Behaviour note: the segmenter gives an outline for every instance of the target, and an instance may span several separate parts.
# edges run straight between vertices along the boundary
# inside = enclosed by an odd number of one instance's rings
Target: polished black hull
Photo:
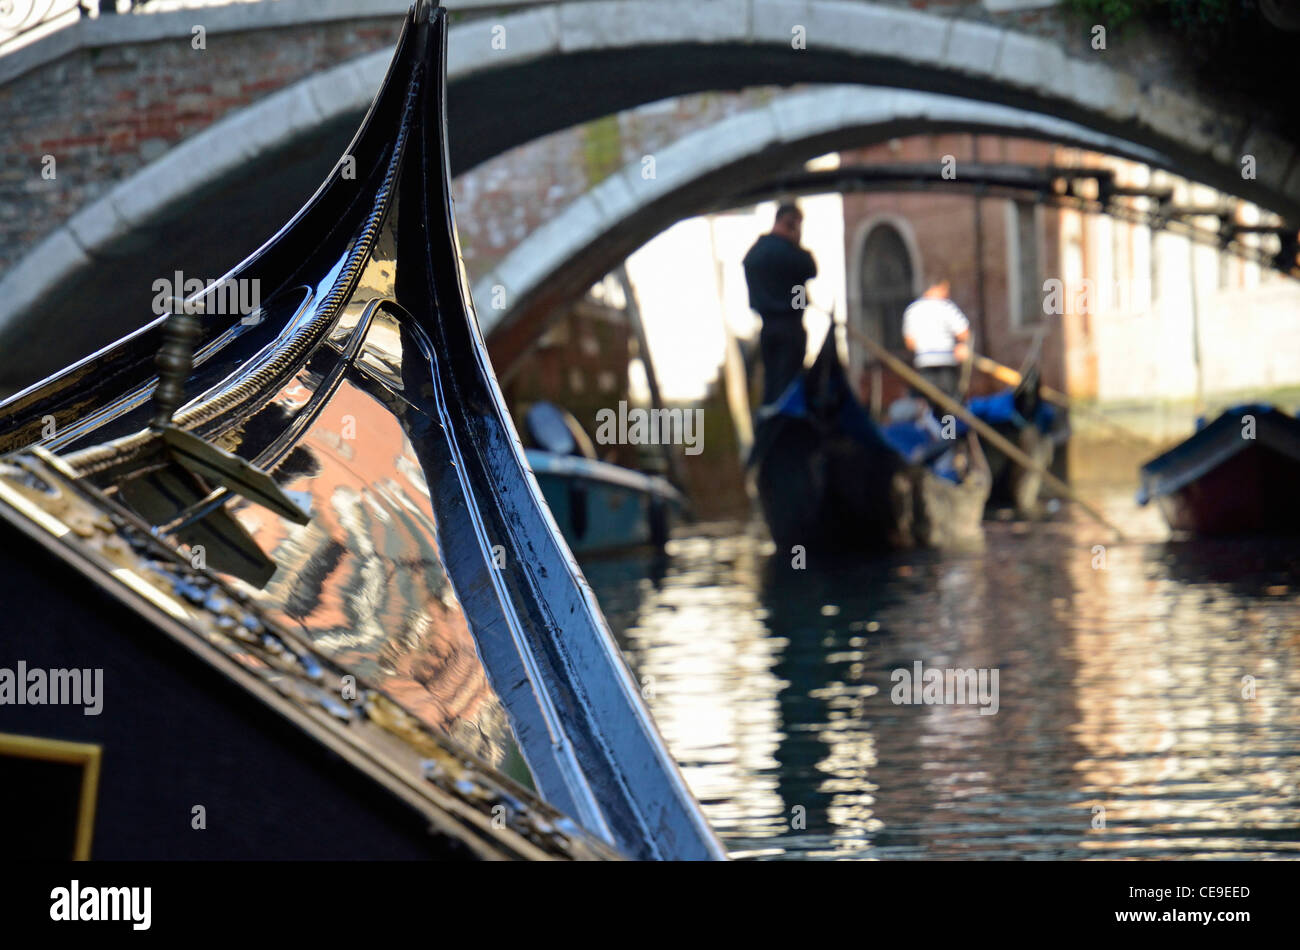
[[[1040,391],[1040,376],[1037,366],[1032,366],[1011,394],[1016,416],[1014,420],[992,422],[992,428],[1046,470],[1051,470],[1068,435],[1068,426],[1057,417],[1053,408],[1044,406]],[[1042,477],[1037,471],[1028,470],[1005,454],[995,445],[987,443],[984,447],[991,477],[991,486],[988,504],[990,510],[1011,509],[1020,517],[1033,517],[1041,512]]]
[[[1035,472],[1026,470],[995,446],[986,443],[985,450],[991,475],[991,488],[988,503],[989,510],[1011,509],[1020,517],[1031,517],[1041,509],[1042,476]],[[1000,423],[992,428],[1045,469],[1051,470],[1057,454],[1057,442],[1051,433],[1046,433],[1035,426]]]
[[[812,553],[872,552],[917,547],[958,550],[977,549],[982,543],[981,521],[989,489],[989,475],[977,445],[969,442],[971,469],[960,485],[941,478],[924,466],[909,464],[883,437],[865,409],[852,397],[830,334],[819,355],[800,382],[804,394],[795,412],[766,413],[757,424],[752,464],[755,468],[758,497],[772,537],[780,550],[790,552],[792,558]]]
[[[1300,420],[1266,406],[1244,406],[1226,413],[1172,449],[1142,467],[1141,504],[1155,499],[1170,528],[1207,535],[1240,535],[1247,534],[1300,535]]]

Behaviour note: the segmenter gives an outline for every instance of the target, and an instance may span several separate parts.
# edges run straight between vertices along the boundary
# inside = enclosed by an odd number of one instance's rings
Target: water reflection
[[[488,680],[462,609],[444,569],[429,491],[412,446],[391,412],[374,395],[363,376],[352,372],[341,384],[277,472],[285,489],[310,502],[312,520],[305,526],[292,525],[269,511],[240,498],[230,503],[230,511],[277,565],[276,573],[261,590],[239,583],[272,616],[303,635],[347,669],[380,686],[393,700],[486,760],[526,780],[503,707]]]
[[[1300,672],[1294,660],[1300,639],[1300,552],[1285,542],[1169,540],[1154,513],[1135,509],[1125,488],[1106,495],[1107,515],[1124,523],[1129,540],[1119,544],[1069,514],[1043,525],[992,524],[984,554],[954,557],[915,553],[794,568],[755,525],[710,525],[673,541],[666,564],[632,557],[583,564],[669,744],[734,857],[876,858],[1294,857],[1300,849],[1300,767],[1294,745],[1300,726]],[[927,666],[999,670],[998,714],[982,716],[978,705],[896,705],[890,672],[920,660]]]

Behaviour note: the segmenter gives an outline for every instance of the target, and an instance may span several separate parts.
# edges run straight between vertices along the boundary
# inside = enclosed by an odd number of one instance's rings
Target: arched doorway
[[[903,311],[915,297],[915,267],[910,249],[898,227],[888,222],[877,222],[868,232],[862,246],[858,271],[860,311],[859,325],[863,331],[892,350],[899,351],[903,346],[901,327]]]
[[[852,260],[851,295],[853,302],[850,318],[858,330],[901,356],[906,356],[902,336],[902,318],[904,310],[916,296],[920,260],[906,219],[882,216],[866,222],[861,230],[857,254]],[[893,399],[903,394],[902,385],[859,345],[849,341],[850,373],[859,397],[877,413]]]

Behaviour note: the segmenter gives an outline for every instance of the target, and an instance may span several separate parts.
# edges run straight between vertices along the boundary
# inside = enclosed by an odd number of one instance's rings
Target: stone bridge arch
[[[520,355],[547,315],[587,289],[648,240],[683,218],[727,204],[727,196],[740,194],[803,161],[826,152],[854,148],[922,132],[984,133],[1059,142],[1156,166],[1168,160],[1163,154],[1064,120],[1022,110],[936,94],[835,85],[791,93],[688,134],[655,153],[655,178],[644,178],[642,160],[633,160],[532,233],[472,287],[480,324],[500,372]]]
[[[1039,35],[1013,21],[990,22],[983,3],[969,2],[934,12],[910,9],[905,3],[835,0],[569,0],[496,20],[483,19],[457,27],[450,55],[452,129],[472,125],[467,109],[512,116],[510,128],[489,128],[458,147],[465,168],[505,150],[505,141],[532,138],[574,123],[677,94],[771,84],[848,83],[940,93],[1052,115],[1160,151],[1185,175],[1293,218],[1300,217],[1300,166],[1296,131],[1276,129],[1261,109],[1188,87],[1191,78],[1172,61],[1146,72],[1133,51],[1113,42],[1106,51],[1090,48],[1088,25],[1066,26],[1053,36]],[[1243,180],[1240,158],[1247,153],[1256,157],[1256,178]],[[796,48],[794,30],[801,29],[803,48]]]

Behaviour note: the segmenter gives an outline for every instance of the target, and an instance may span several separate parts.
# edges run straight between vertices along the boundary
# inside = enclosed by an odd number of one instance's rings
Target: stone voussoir
[[[61,226],[41,241],[36,248],[6,275],[3,285],[6,290],[5,310],[12,313],[20,313],[38,305],[42,296],[53,286],[91,264],[91,258],[66,226]],[[4,321],[0,319],[0,330],[8,329]]]
[[[1070,58],[1058,44],[1033,36],[1008,32],[1001,45],[995,70],[996,77],[1011,86],[1034,90],[1063,99],[1070,99],[1075,93],[1071,79]],[[1095,103],[1084,103],[1094,107]]]
[[[1139,106],[1140,86],[1136,78],[1125,72],[1085,56],[1069,58],[1070,97],[1077,103],[1091,105],[1102,112],[1106,117],[1119,122],[1128,122],[1136,118]]]
[[[676,7],[669,15],[665,16],[661,4],[644,0],[592,0],[560,4],[557,11],[560,49],[565,52],[612,47],[625,47],[674,41],[709,43],[732,40],[744,42],[749,36],[749,0],[719,0]]]
[[[797,141],[807,137],[811,131],[822,131],[845,119],[845,106],[850,97],[847,90],[841,87],[828,90],[818,90],[813,93],[799,93],[780,97],[768,104],[764,111],[770,114],[778,137],[783,142]]]
[[[561,25],[559,11],[554,6],[520,12],[508,17],[487,17],[470,21],[456,27],[458,42],[448,47],[448,72],[452,75],[467,75],[515,62],[522,62],[561,51]]]
[[[1164,85],[1151,85],[1139,99],[1138,121],[1154,131],[1177,141],[1186,149],[1208,155],[1222,142],[1216,131],[1216,113],[1179,91]]]
[[[942,58],[950,67],[963,73],[975,76],[990,76],[995,73],[997,60],[1006,31],[1002,28],[955,18],[951,22]]]
[[[625,168],[605,179],[590,192],[593,199],[599,207],[607,220],[621,220],[638,206],[638,198],[626,175],[633,173],[631,169]],[[632,164],[636,175],[639,178],[643,159]]]
[[[754,0],[753,39],[757,42],[791,45],[797,25],[804,27],[807,50],[822,48],[941,65],[949,27],[948,21],[943,18],[875,4],[864,4],[839,0],[815,0],[806,4],[785,0]]]
[[[66,226],[76,240],[90,255],[94,256],[110,246],[112,242],[129,229],[129,223],[118,210],[110,195],[105,195],[89,204],[71,217]]]
[[[391,57],[390,52],[381,50],[317,74],[309,79],[306,87],[319,114],[327,118],[349,111],[366,108],[381,84]]]

